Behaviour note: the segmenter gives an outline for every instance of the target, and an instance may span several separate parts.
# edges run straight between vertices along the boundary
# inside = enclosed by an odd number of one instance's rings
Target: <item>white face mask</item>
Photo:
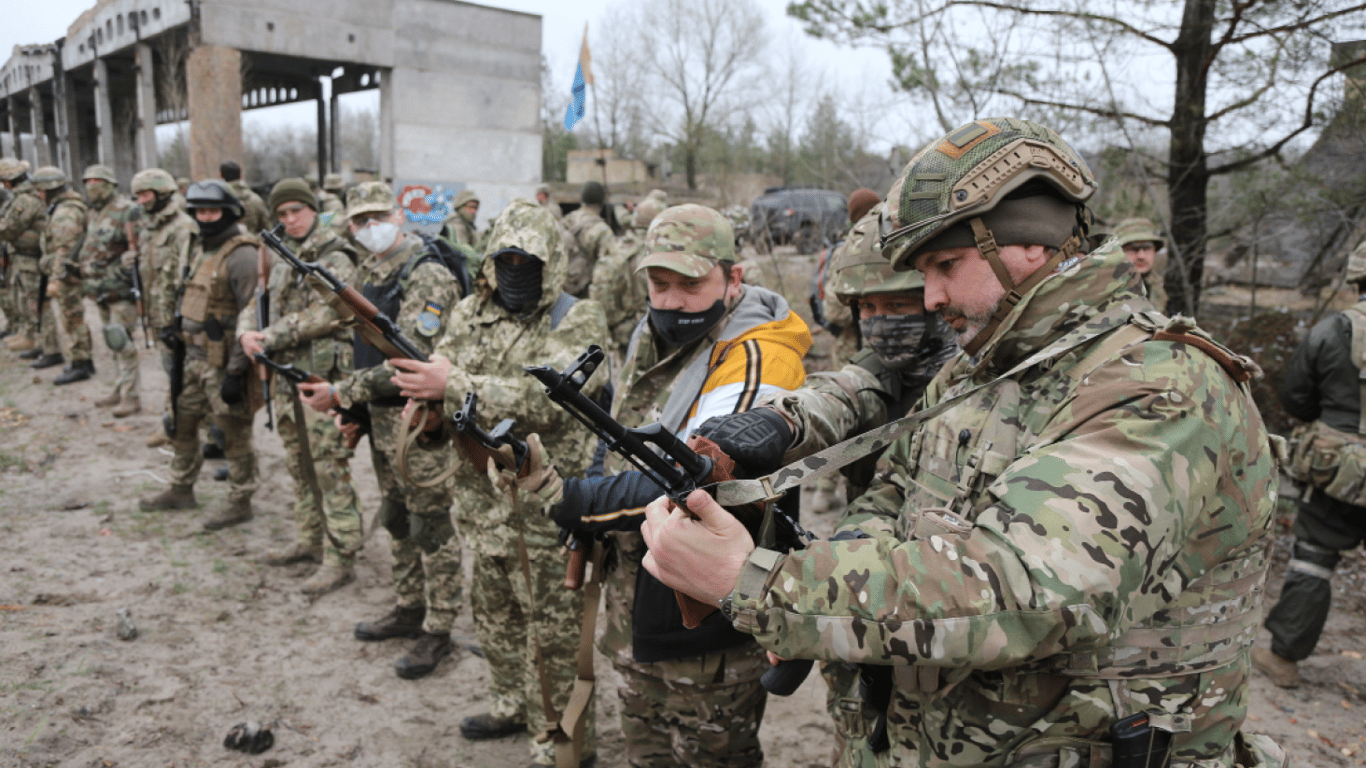
[[[373,253],[381,253],[393,246],[399,231],[398,225],[390,222],[382,221],[380,222],[370,223],[355,233],[355,238],[364,246]]]

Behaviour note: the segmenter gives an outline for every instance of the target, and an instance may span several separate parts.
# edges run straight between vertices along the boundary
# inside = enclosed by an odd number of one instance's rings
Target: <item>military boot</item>
[[[93,402],[94,405],[101,408],[106,408],[119,405],[122,400],[121,396],[116,392],[98,399]]]
[[[116,418],[125,418],[140,413],[142,409],[140,402],[140,397],[136,395],[128,396],[126,395],[122,397],[120,406],[111,413]]]
[[[62,365],[65,361],[64,355],[60,353],[54,353],[50,354],[41,354],[28,366],[33,369],[42,369]]]
[[[56,385],[62,385],[87,380],[91,378],[95,372],[95,368],[92,360],[75,360],[52,382]]]
[[[361,622],[355,625],[354,632],[356,639],[364,641],[376,641],[399,637],[408,638],[417,638],[423,634],[422,625],[425,618],[425,606],[408,607],[396,606],[382,618],[371,622]]]
[[[35,360],[43,355],[41,348],[34,347],[23,352],[18,355],[19,358],[25,360]]]
[[[463,737],[469,740],[486,740],[499,738],[526,731],[526,724],[512,718],[500,718],[488,712],[464,718],[460,724],[460,730]]]
[[[305,596],[317,597],[328,593],[348,584],[354,580],[354,572],[351,566],[322,565],[301,585],[300,590]]]
[[[1284,688],[1297,688],[1300,683],[1297,662],[1282,658],[1270,650],[1254,646],[1252,650],[1252,661],[1254,666],[1265,675],[1276,686]]]
[[[171,438],[165,434],[164,430],[158,429],[154,434],[147,439],[146,444],[147,448],[156,448],[171,444]]]
[[[453,647],[449,632],[436,634],[423,633],[414,646],[394,663],[397,675],[404,679],[418,679],[431,673],[444,658],[451,654]]]
[[[221,506],[207,519],[202,524],[203,529],[209,531],[215,531],[250,521],[254,516],[250,500],[243,499],[235,501],[230,501]]]
[[[156,496],[139,501],[139,508],[145,511],[168,510],[182,510],[194,508],[197,503],[192,486],[178,486],[174,485]]]
[[[305,545],[297,542],[286,548],[271,548],[259,559],[262,564],[274,566],[283,566],[306,561],[320,564],[322,557],[322,548],[320,544]]]

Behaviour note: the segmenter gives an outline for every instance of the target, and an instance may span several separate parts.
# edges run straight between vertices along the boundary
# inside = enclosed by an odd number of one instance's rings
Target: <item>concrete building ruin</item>
[[[220,161],[242,159],[242,111],[295,102],[316,101],[318,173],[337,169],[339,95],[377,88],[380,107],[380,176],[402,190],[430,190],[429,202],[470,185],[485,199],[485,211],[496,211],[513,195],[529,195],[540,178],[541,17],[452,0],[337,0],[321,15],[313,4],[268,0],[100,0],[71,24],[65,37],[52,42],[18,46],[0,69],[0,124],[9,145],[34,165],[55,164],[72,174],[97,161],[111,166],[125,184],[138,169],[157,164],[156,125],[188,120],[191,175],[196,179],[216,176]],[[252,183],[268,182],[246,168],[243,175]]]

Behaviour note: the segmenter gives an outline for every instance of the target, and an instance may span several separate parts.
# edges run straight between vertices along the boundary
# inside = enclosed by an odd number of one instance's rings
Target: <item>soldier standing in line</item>
[[[41,238],[47,219],[46,206],[31,184],[28,162],[4,157],[0,162],[0,181],[14,196],[0,216],[0,240],[9,244],[11,300],[15,313],[9,320],[16,329],[15,335],[7,341],[9,349],[19,353],[21,359],[36,359],[44,353],[36,340],[40,301],[39,294],[41,275],[39,264],[42,255]]]
[[[49,277],[47,288],[48,305],[52,308],[51,316],[44,324],[42,334],[43,354],[30,367],[41,368],[60,364],[66,359],[60,350],[57,329],[58,318],[65,329],[70,345],[70,363],[54,380],[54,384],[61,385],[89,379],[95,371],[91,357],[91,335],[84,319],[79,253],[87,226],[87,207],[81,195],[69,187],[69,180],[64,172],[54,166],[45,166],[34,171],[32,183],[48,207],[48,222],[42,237],[43,256],[40,262],[40,270]]]
[[[402,408],[408,401],[391,381],[395,368],[380,351],[357,335],[354,342],[354,371],[331,384],[299,385],[304,403],[322,413],[338,405],[369,407],[371,457],[382,497],[377,520],[390,532],[396,605],[381,619],[357,623],[353,634],[364,642],[400,637],[418,640],[395,664],[396,673],[407,680],[427,676],[453,649],[450,633],[463,599],[462,546],[450,516],[455,484],[448,478],[428,488],[417,485],[437,479],[448,463],[428,452],[414,451],[408,455],[408,481],[401,475],[396,461],[403,434]],[[363,182],[348,191],[349,231],[365,250],[356,272],[358,289],[397,324],[402,333],[422,350],[430,352],[445,331],[454,306],[461,298],[459,285],[449,271],[416,234],[403,234],[404,213],[386,182]]]
[[[220,164],[220,177],[243,206],[244,212],[240,224],[248,234],[256,234],[273,226],[270,214],[263,200],[241,177],[241,167],[237,162],[229,160]]]
[[[939,766],[1108,765],[1122,748],[1147,765],[1283,765],[1285,753],[1268,738],[1240,733],[1248,701],[1249,652],[1256,630],[1277,486],[1276,456],[1246,384],[1258,368],[1182,320],[1168,320],[1143,299],[1137,276],[1117,245],[1083,254],[1093,178],[1081,158],[1050,129],[1015,118],[988,118],[962,126],[918,152],[889,191],[881,227],[883,249],[895,270],[913,266],[925,276],[926,310],[943,312],[965,350],[931,381],[923,403],[947,406],[890,446],[887,471],[850,507],[836,537],[786,554],[755,547],[747,531],[704,492],[686,499],[695,520],[654,501],[646,510],[647,567],[668,584],[714,605],[779,657],[861,662],[889,693],[886,718],[892,763]],[[776,492],[812,471],[800,463],[776,482]],[[715,492],[734,503],[753,494],[724,483]],[[873,431],[864,450],[881,445]]]
[[[467,393],[477,394],[479,409],[489,419],[513,418],[519,434],[539,432],[567,471],[582,472],[591,461],[594,435],[543,395],[543,387],[523,371],[526,364],[569,366],[588,345],[605,341],[606,328],[601,308],[593,301],[576,301],[555,288],[563,284],[568,261],[554,217],[530,199],[514,199],[498,218],[490,234],[489,257],[494,278],[492,287],[459,303],[431,362],[395,361],[402,372],[394,379],[409,397],[442,402],[445,417],[459,410]],[[461,734],[472,740],[499,738],[529,729],[541,733],[548,728],[536,658],[542,655],[552,706],[562,713],[576,677],[575,659],[583,605],[583,591],[563,589],[564,561],[555,526],[534,503],[526,503],[517,515],[507,493],[490,485],[485,469],[461,453],[454,468],[459,496],[454,512],[476,556],[471,597],[477,635],[490,667],[489,711],[462,720]],[[591,762],[595,747],[594,706],[585,711],[587,732],[580,751],[582,765]],[[553,765],[555,761],[551,742],[530,741],[532,765]],[[521,565],[523,535],[532,584],[528,584]],[[427,452],[449,465],[452,455],[445,447]],[[600,376],[584,388],[593,397],[604,382]]]
[[[200,239],[181,271],[178,328],[173,320],[161,330],[165,335],[178,334],[185,345],[182,390],[177,398],[172,441],[171,487],[159,495],[139,501],[142,510],[190,509],[197,504],[193,488],[203,462],[198,429],[210,416],[223,431],[229,471],[229,492],[226,504],[215,509],[203,523],[204,530],[217,530],[249,521],[253,516],[251,501],[258,483],[257,461],[252,442],[253,414],[260,404],[260,391],[249,391],[259,384],[248,358],[236,340],[236,319],[252,298],[257,285],[259,240],[241,228],[242,205],[223,182],[215,179],[193,183],[186,192],[187,205],[199,225]]]
[[[138,250],[125,256],[124,265],[130,269],[138,269],[147,294],[143,299],[149,327],[159,331],[158,339],[175,336],[174,321],[181,278],[200,239],[199,225],[177,203],[181,196],[176,180],[167,172],[159,168],[147,168],[134,175],[129,187],[143,212],[135,225]],[[172,422],[172,404],[168,401],[164,410],[163,423],[147,441],[148,448],[170,444],[175,428]],[[163,370],[169,377],[173,364],[173,357],[165,343],[157,345]]]
[[[88,167],[83,175],[87,199],[91,207],[86,233],[79,258],[84,279],[84,294],[95,301],[99,314],[103,338],[114,360],[115,380],[110,394],[93,402],[98,407],[112,407],[115,418],[124,418],[141,412],[138,349],[133,337],[139,324],[131,268],[121,262],[129,250],[128,225],[137,219],[141,211],[132,201],[118,194],[117,181],[110,167],[96,164]]]
[[[646,309],[648,296],[647,279],[638,269],[640,260],[646,255],[645,236],[650,225],[664,207],[655,199],[647,198],[635,207],[631,226],[618,241],[608,256],[594,264],[588,297],[602,305],[607,316],[609,343],[608,350],[613,353],[614,364],[619,364],[624,357],[633,330]]]
[[[589,286],[596,265],[599,261],[610,256],[615,244],[616,226],[605,219],[607,192],[601,183],[594,181],[585,183],[580,195],[581,206],[564,217],[561,222],[570,236],[566,246],[569,256],[569,270],[563,289],[566,293],[579,297],[588,297]]]
[[[1166,312],[1168,300],[1165,283],[1167,261],[1164,247],[1165,241],[1158,233],[1153,223],[1147,218],[1128,218],[1117,223],[1112,236],[1117,239],[1125,254],[1141,277],[1149,299],[1159,311]]]
[[[1289,474],[1312,489],[1297,505],[1294,548],[1278,603],[1267,613],[1265,624],[1272,636],[1270,649],[1253,648],[1252,663],[1278,687],[1295,688],[1301,682],[1297,663],[1312,655],[1328,618],[1332,595],[1332,577],[1344,551],[1353,549],[1366,541],[1366,496],[1357,480],[1366,470],[1366,404],[1359,371],[1366,365],[1366,242],[1361,243],[1348,258],[1345,279],[1362,294],[1355,306],[1328,316],[1315,325],[1292,356],[1280,390],[1280,402],[1289,414],[1308,424],[1296,430]]]
[[[333,421],[310,409],[303,409],[292,385],[276,377],[272,394],[276,419],[275,430],[285,447],[285,464],[294,482],[296,537],[291,547],[267,551],[261,562],[278,567],[305,561],[322,564],[300,587],[304,595],[319,596],[343,586],[354,579],[352,565],[363,543],[362,522],[348,464],[354,453]],[[268,276],[270,314],[267,328],[259,328],[255,296],[238,318],[239,340],[246,355],[265,354],[278,364],[291,364],[329,380],[339,380],[353,370],[352,334],[343,327],[339,316],[286,261],[276,260]],[[354,283],[357,256],[352,246],[319,221],[318,202],[303,179],[295,178],[280,180],[271,191],[268,204],[284,228],[283,242],[304,261],[319,263],[348,284]],[[303,464],[311,460],[312,473]]]
[[[8,243],[0,240],[0,312],[6,317],[6,327],[0,334],[0,339],[4,339],[14,335],[18,330],[17,311],[13,303],[12,291],[13,271],[13,259],[8,255]],[[4,217],[6,210],[14,195],[4,185],[0,183],[0,220]],[[9,158],[0,158],[0,163],[5,162]]]

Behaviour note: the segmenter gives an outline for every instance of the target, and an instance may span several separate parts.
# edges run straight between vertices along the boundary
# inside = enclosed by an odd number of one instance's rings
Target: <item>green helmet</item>
[[[925,288],[924,274],[916,270],[894,271],[882,254],[877,233],[881,208],[880,202],[864,215],[850,232],[843,249],[827,268],[831,274],[829,289],[841,303],[849,304],[861,297],[876,294],[898,293]]]
[[[59,168],[55,166],[41,166],[32,175],[32,182],[35,189],[45,191],[58,189],[68,184],[69,180],[65,173]]]
[[[1155,250],[1160,250],[1165,244],[1165,240],[1158,232],[1156,227],[1149,219],[1136,217],[1122,220],[1114,228],[1113,235],[1121,246],[1138,242],[1153,242]]]
[[[1354,283],[1366,280],[1366,239],[1352,251],[1347,260],[1345,280],[1350,283]]]
[[[174,178],[166,171],[160,168],[148,168],[140,171],[133,176],[131,183],[131,190],[134,194],[145,191],[151,191],[158,194],[177,192],[179,188]]]
[[[906,269],[919,251],[958,246],[966,227],[954,227],[984,216],[1007,200],[1031,199],[1014,193],[1029,185],[1045,184],[1053,195],[1077,205],[1086,202],[1098,187],[1085,161],[1050,128],[1015,118],[988,118],[966,124],[918,151],[892,186],[885,202],[880,236],[884,253],[895,268]],[[1053,233],[1029,226],[1037,216],[1033,211],[1011,217],[1023,230],[1016,237],[1041,239]],[[957,237],[944,244],[943,236],[957,229]],[[1061,245],[1066,236],[1055,242],[1031,242],[1054,247]],[[997,245],[1007,244],[997,233]]]
[[[0,181],[12,181],[22,176],[28,172],[30,167],[26,161],[11,157],[0,158]]]
[[[686,204],[668,208],[658,215],[650,226],[645,237],[646,255],[636,268],[637,272],[653,267],[663,267],[692,278],[700,278],[709,273],[718,261],[735,261],[734,229],[729,220],[715,209],[695,204]]]
[[[83,180],[99,179],[117,185],[117,180],[112,169],[105,165],[99,164],[95,164],[86,168],[82,177]]]

